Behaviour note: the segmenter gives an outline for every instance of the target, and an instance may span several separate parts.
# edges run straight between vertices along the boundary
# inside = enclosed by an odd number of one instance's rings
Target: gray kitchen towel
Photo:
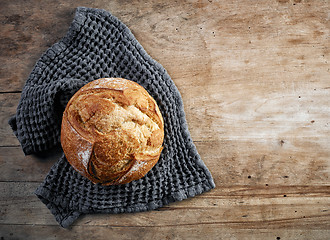
[[[156,209],[172,202],[179,201],[202,193],[215,187],[211,174],[201,159],[192,140],[188,129],[181,97],[177,88],[164,68],[149,56],[133,35],[129,29],[115,17],[105,10],[78,7],[74,19],[65,37],[46,51],[37,62],[24,87],[16,114],[8,121],[20,142],[25,154],[41,153],[49,151],[60,144],[60,130],[62,114],[69,99],[80,87],[93,80],[105,77],[119,77],[128,79],[136,82],[143,86],[157,102],[164,119],[164,149],[158,162],[145,177],[127,184],[112,186],[103,186],[99,184],[94,184],[74,170],[63,155],[51,169],[44,181],[36,190],[36,194],[40,199],[50,210],[62,227],[69,227],[81,214],[137,212]]]

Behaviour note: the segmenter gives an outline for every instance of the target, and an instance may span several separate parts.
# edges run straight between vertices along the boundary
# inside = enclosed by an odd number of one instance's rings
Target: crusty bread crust
[[[82,87],[70,100],[67,105],[63,115],[61,133],[61,142],[64,153],[67,159],[75,170],[95,183],[100,183],[103,185],[111,185],[124,184],[142,178],[157,162],[161,154],[164,135],[164,125],[162,116],[155,101],[142,86],[132,81],[120,78],[103,78],[91,82]]]

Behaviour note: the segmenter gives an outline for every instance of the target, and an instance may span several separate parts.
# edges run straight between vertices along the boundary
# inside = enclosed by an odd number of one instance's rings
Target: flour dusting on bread
[[[71,165],[84,176],[88,178],[95,183],[100,183],[105,185],[124,184],[143,177],[157,162],[163,149],[164,129],[163,119],[155,101],[142,86],[134,82],[125,79],[117,78],[106,78],[93,81],[81,88],[70,100],[63,115],[61,140],[63,149],[66,156]],[[72,137],[72,141],[68,139]]]

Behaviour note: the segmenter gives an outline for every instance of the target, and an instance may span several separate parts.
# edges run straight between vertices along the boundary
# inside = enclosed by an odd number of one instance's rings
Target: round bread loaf
[[[95,183],[100,183],[103,185],[111,185],[124,184],[142,178],[157,162],[161,154],[164,135],[164,125],[162,116],[155,101],[142,86],[132,81],[120,78],[103,78],[91,82],[87,84],[74,94],[68,103],[63,115],[61,131],[61,143],[65,156],[75,170]]]

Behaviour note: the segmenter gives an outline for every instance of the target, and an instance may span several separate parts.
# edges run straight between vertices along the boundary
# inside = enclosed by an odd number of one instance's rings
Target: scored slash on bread
[[[78,172],[89,179],[94,183],[100,183],[103,185],[111,185],[124,184],[142,178],[158,161],[163,148],[164,132],[164,124],[163,119],[156,102],[143,87],[132,81],[120,78],[102,78],[91,82],[82,87],[69,101],[63,114],[61,133],[61,142],[64,153],[68,161],[73,167]]]

